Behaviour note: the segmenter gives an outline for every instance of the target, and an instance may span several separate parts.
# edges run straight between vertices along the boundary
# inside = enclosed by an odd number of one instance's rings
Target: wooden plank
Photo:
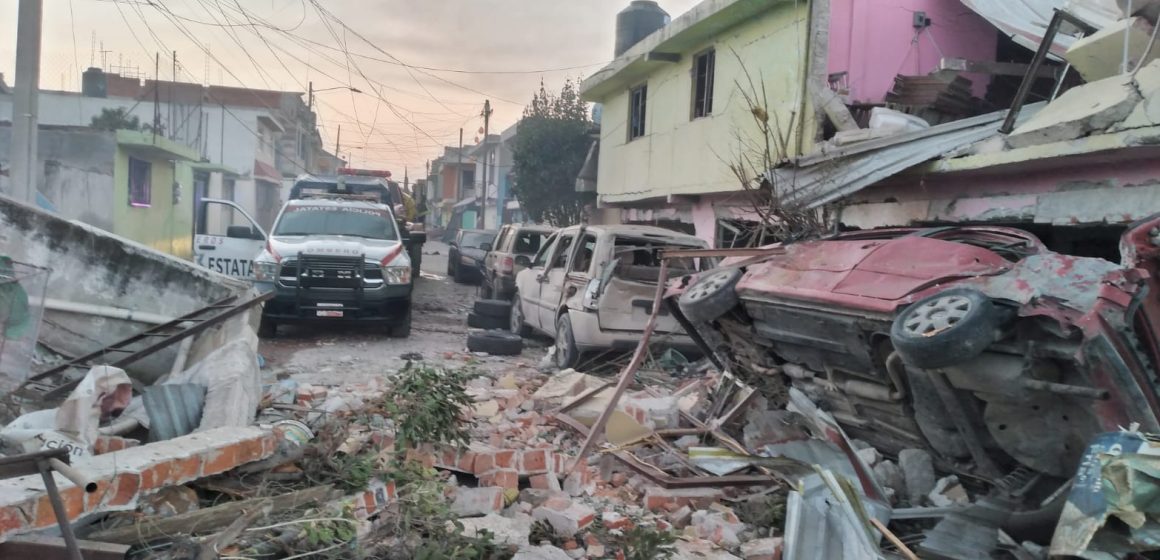
[[[89,540],[120,544],[133,544],[181,535],[212,533],[226,527],[250,511],[268,507],[270,511],[278,512],[301,507],[310,504],[320,503],[336,499],[343,494],[331,485],[324,485],[286,494],[270,497],[231,502],[166,518],[157,518],[141,520],[134,525],[97,532],[89,536]]]
[[[0,558],[50,560],[66,560],[70,558],[63,538],[43,535],[27,535],[14,537],[6,542],[0,544]],[[85,560],[123,560],[130,547],[128,545],[99,542],[88,540],[78,540],[77,544]]]

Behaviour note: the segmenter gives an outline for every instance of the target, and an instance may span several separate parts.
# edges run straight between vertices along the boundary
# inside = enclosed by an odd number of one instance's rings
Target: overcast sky
[[[492,131],[498,132],[515,122],[541,80],[555,90],[568,78],[586,77],[612,58],[616,13],[629,4],[626,0],[152,0],[46,0],[44,15],[41,88],[79,90],[80,73],[92,63],[113,72],[122,66],[152,78],[154,53],[162,52],[160,79],[173,79],[171,52],[177,50],[178,80],[304,92],[310,80],[316,89],[350,85],[365,93],[336,90],[317,94],[323,137],[331,151],[340,124],[342,152],[357,165],[389,169],[400,176],[406,166],[412,178],[420,176],[425,162],[441,154],[440,145],[456,145],[460,126],[467,144],[480,135],[482,102],[491,98],[493,108]],[[0,70],[11,85],[14,66],[17,0],[7,0],[0,9]],[[658,0],[674,18],[690,9],[700,0]]]

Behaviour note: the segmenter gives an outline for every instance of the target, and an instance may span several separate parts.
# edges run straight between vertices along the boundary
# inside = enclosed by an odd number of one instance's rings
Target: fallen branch
[[[254,504],[258,506],[250,510],[230,524],[226,529],[206,541],[203,545],[201,552],[196,560],[215,560],[219,555],[220,550],[237,540],[245,530],[259,518],[269,514],[271,510],[269,500],[262,500],[266,503]]]
[[[167,518],[143,520],[134,525],[97,532],[89,537],[93,541],[123,544],[133,544],[163,538],[170,538],[176,535],[214,532],[228,526],[246,512],[257,509],[264,503],[268,502],[271,511],[283,511],[300,508],[307,505],[327,502],[341,497],[341,493],[331,485],[324,485],[282,495],[266,498],[261,498],[232,502]]]

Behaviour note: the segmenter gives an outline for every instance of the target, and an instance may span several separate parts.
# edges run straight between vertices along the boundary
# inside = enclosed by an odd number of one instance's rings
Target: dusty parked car
[[[531,260],[555,229],[547,226],[520,224],[508,224],[500,229],[493,246],[486,246],[487,252],[483,265],[483,297],[505,300],[510,300],[516,290],[515,279],[517,275],[531,264]]]
[[[511,308],[511,331],[525,335],[535,329],[556,339],[556,364],[562,368],[575,367],[587,351],[630,350],[636,347],[650,315],[660,271],[659,252],[664,249],[705,248],[707,243],[695,237],[659,228],[642,226],[574,226],[552,233],[525,271],[518,273]],[[666,309],[662,312],[656,327],[657,339],[675,348],[696,352],[696,346]],[[696,272],[702,263],[700,259],[678,259],[670,262],[669,279]]]
[[[717,269],[684,280],[667,295],[698,339],[735,373],[782,388],[792,384],[829,410],[850,434],[890,454],[906,448],[926,448],[946,470],[987,482],[1008,495],[1043,500],[1071,478],[1088,443],[1096,435],[1138,423],[1146,433],[1160,429],[1160,401],[1157,397],[1157,334],[1160,327],[1160,215],[1132,226],[1121,239],[1122,264],[1054,253],[1027,231],[994,227],[959,227],[871,231],[772,247],[764,257],[726,259]]]
[[[448,276],[458,283],[463,283],[480,279],[482,272],[482,263],[486,253],[485,246],[489,247],[494,242],[497,231],[492,230],[460,229],[450,244],[448,256]]]

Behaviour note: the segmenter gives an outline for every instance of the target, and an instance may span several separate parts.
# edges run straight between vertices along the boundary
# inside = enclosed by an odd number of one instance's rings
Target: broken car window
[[[553,234],[547,241],[544,247],[538,252],[533,260],[532,265],[533,268],[544,268],[548,258],[553,252],[558,241],[558,234]]]
[[[592,235],[586,235],[582,246],[575,262],[570,270],[575,273],[585,274],[589,272],[592,262],[596,245],[596,237]]]
[[[512,252],[518,254],[533,254],[537,252],[548,237],[548,234],[535,232],[523,232],[515,239],[515,246]]]
[[[555,252],[551,266],[549,268],[553,269],[558,268],[563,268],[567,263],[569,256],[572,243],[575,238],[573,234],[562,238],[558,248]]]

